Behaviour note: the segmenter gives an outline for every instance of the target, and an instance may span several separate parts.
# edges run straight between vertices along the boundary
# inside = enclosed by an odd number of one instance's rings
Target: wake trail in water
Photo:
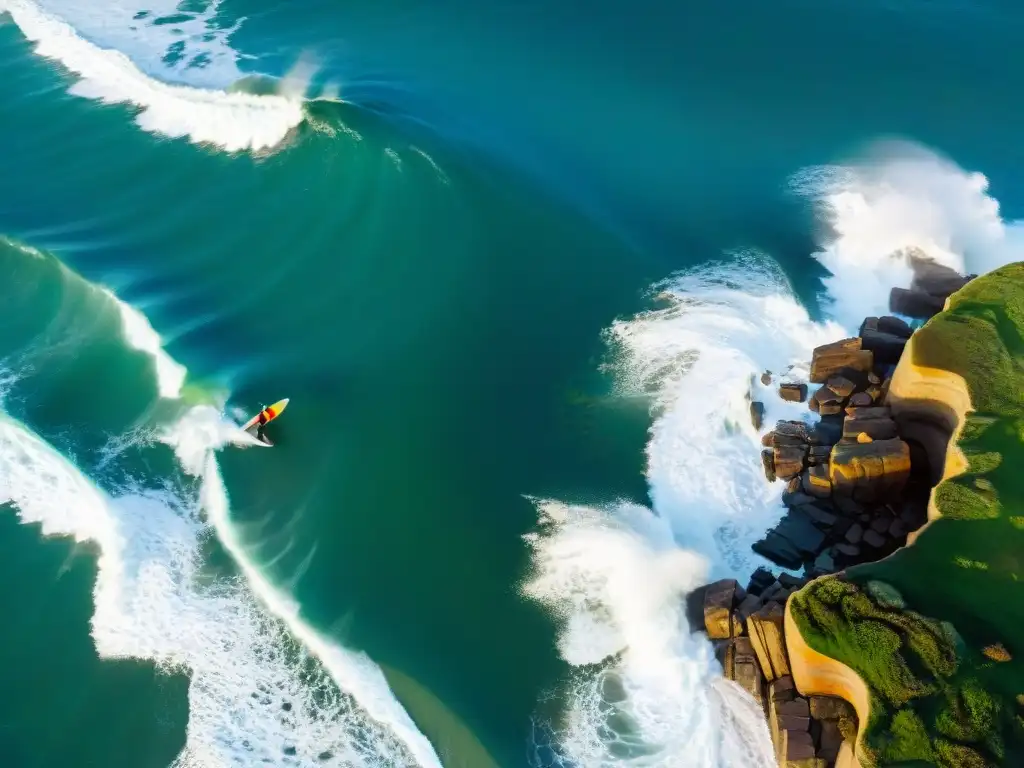
[[[99,549],[91,632],[99,657],[149,659],[168,672],[189,675],[187,740],[174,768],[216,768],[227,765],[352,766],[441,768],[435,752],[390,691],[382,672],[365,654],[351,652],[321,636],[301,618],[299,606],[265,577],[249,557],[230,516],[228,495],[216,461],[216,451],[227,446],[247,447],[256,441],[212,405],[186,406],[177,399],[188,372],[164,350],[163,341],[144,314],[106,289],[85,282],[47,254],[18,247],[36,268],[66,274],[72,299],[81,280],[91,301],[70,301],[69,314],[47,339],[47,344],[89,344],[118,330],[102,323],[83,333],[76,320],[95,317],[108,301],[115,305],[127,356],[139,351],[151,359],[159,393],[167,402],[158,411],[179,408],[173,423],[136,425],[129,433],[113,436],[88,475],[29,428],[0,411],[0,504],[10,504],[22,522],[40,524],[43,534],[93,542]],[[19,389],[19,379],[47,375],[46,365],[61,364],[42,355],[1,376],[0,399]],[[240,575],[212,571],[205,552],[212,532],[237,565]],[[170,466],[170,450],[182,470],[153,475],[140,467]],[[24,357],[20,352],[3,362],[8,367]]]
[[[166,26],[168,35],[180,25],[148,25],[141,19],[132,25],[114,11],[126,10],[116,5],[109,16],[94,10],[87,3],[53,3],[59,10],[49,10],[30,0],[0,0],[0,13],[7,12],[40,56],[55,60],[80,78],[69,90],[73,94],[107,103],[127,103],[140,108],[134,120],[142,129],[170,137],[186,137],[195,143],[208,143],[230,151],[269,149],[281,143],[305,118],[301,96],[261,95],[221,90],[241,78],[226,40],[232,30],[209,32],[209,27],[215,7],[193,19],[186,14],[180,24],[197,24],[207,31],[186,38],[201,50],[190,59],[191,66],[166,68],[167,54],[137,30],[145,25],[151,41],[154,31]],[[144,73],[137,64],[138,59],[149,62],[151,70],[203,83],[205,87],[188,84],[169,84]],[[68,17],[87,27],[92,34],[84,38]],[[111,37],[110,48],[90,41],[99,37]],[[185,38],[176,38],[169,46],[185,45]],[[116,45],[133,51],[131,58]],[[152,55],[155,50],[160,54],[155,62]],[[220,88],[209,86],[218,81]]]
[[[526,538],[533,555],[533,572],[523,592],[548,607],[559,622],[559,651],[573,671],[564,718],[553,724],[561,765],[588,768],[619,766],[717,768],[775,765],[763,713],[745,693],[723,677],[707,640],[688,627],[681,599],[693,587],[724,576],[745,580],[756,565],[770,565],[749,549],[782,515],[781,483],[766,485],[759,459],[760,437],[750,423],[749,398],[766,403],[765,431],[779,418],[811,419],[806,407],[781,401],[774,392],[780,380],[805,381],[812,347],[853,334],[866,314],[886,314],[890,288],[910,286],[912,257],[926,257],[964,272],[980,273],[1024,256],[1021,225],[1002,221],[985,179],[914,145],[884,145],[856,164],[805,169],[791,179],[792,190],[813,204],[825,229],[815,259],[829,271],[821,298],[828,320],[813,322],[770,255],[747,252],[679,273],[651,288],[661,307],[613,324],[605,334],[619,396],[647,402],[654,417],[647,449],[647,473],[652,509],[624,502],[598,508],[539,501],[540,528]],[[775,373],[772,385],[763,386],[758,375],[766,369]]]

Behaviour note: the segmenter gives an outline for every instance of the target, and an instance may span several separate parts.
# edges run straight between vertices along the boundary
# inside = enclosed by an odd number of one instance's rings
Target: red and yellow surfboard
[[[278,417],[285,409],[289,403],[289,399],[285,398],[274,403],[266,408],[261,412],[257,414],[241,428],[245,431],[252,429],[258,424],[261,413],[266,414],[266,422],[269,423]]]

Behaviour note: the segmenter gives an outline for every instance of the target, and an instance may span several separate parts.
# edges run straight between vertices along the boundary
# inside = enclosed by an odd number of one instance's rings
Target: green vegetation
[[[934,498],[943,518],[930,525],[914,544],[881,562],[850,569],[843,579],[832,577],[813,582],[792,598],[792,614],[810,646],[851,667],[867,682],[871,698],[871,720],[865,728],[866,759],[878,765],[936,765],[958,768],[1016,765],[1024,751],[1024,263],[1017,263],[974,280],[950,300],[950,308],[927,323],[914,337],[914,364],[956,372],[967,382],[974,410],[968,417],[958,443],[968,462],[968,471],[939,485]]]

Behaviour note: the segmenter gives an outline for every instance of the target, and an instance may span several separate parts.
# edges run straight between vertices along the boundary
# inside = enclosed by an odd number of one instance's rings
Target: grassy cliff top
[[[957,373],[966,382],[973,408],[962,428],[958,444],[967,462],[967,471],[942,482],[932,493],[941,516],[915,542],[884,561],[851,569],[842,580],[834,576],[817,580],[793,597],[792,616],[809,646],[853,668],[870,687],[871,717],[864,735],[865,763],[881,765],[940,765],[955,768],[1020,765],[1024,755],[1024,263],[1016,263],[979,277],[951,298],[948,309],[931,320],[914,335],[912,364]]]

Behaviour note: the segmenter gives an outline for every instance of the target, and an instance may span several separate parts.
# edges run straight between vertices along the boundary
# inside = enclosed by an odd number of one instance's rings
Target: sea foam
[[[117,47],[104,47],[83,37],[63,14],[67,13],[80,19],[103,18],[99,11],[91,12],[86,4],[69,4],[60,11],[47,10],[29,0],[0,0],[0,13],[8,12],[27,39],[34,42],[36,54],[59,62],[80,78],[69,90],[73,94],[107,103],[127,103],[140,108],[134,120],[144,130],[170,137],[185,137],[194,142],[212,144],[229,151],[267,149],[276,146],[304,120],[303,101],[297,96],[248,94],[221,90],[231,82],[222,82],[219,88],[167,83],[143,72],[132,58]],[[207,33],[220,42],[216,56],[207,56],[212,62],[225,60],[226,34]],[[201,82],[209,82],[211,78],[203,75],[204,67],[193,67],[194,72],[172,69],[175,76],[191,76]],[[143,34],[122,32],[113,36],[115,43],[125,44]],[[119,16],[107,17],[105,26],[97,22],[92,25],[109,35],[118,26],[109,22]],[[235,66],[222,64],[213,80],[219,80]],[[143,43],[136,50],[148,50]],[[200,19],[198,23],[207,24],[209,20]]]
[[[562,765],[712,768],[774,765],[762,714],[746,694],[724,679],[705,638],[691,634],[679,601],[692,585],[731,575],[743,580],[761,560],[749,548],[782,514],[781,484],[766,485],[759,459],[759,435],[750,424],[749,397],[767,404],[766,429],[779,418],[807,418],[806,406],[782,402],[773,392],[779,380],[804,381],[812,347],[854,333],[865,315],[886,313],[890,287],[911,283],[910,255],[923,255],[963,271],[980,273],[1024,256],[1019,224],[1003,222],[985,179],[917,146],[886,144],[855,163],[805,169],[791,179],[792,190],[812,203],[824,226],[814,258],[827,269],[821,298],[827,320],[813,322],[770,256],[749,251],[681,272],[651,288],[661,306],[614,324],[608,329],[609,365],[620,398],[636,398],[650,407],[653,419],[647,451],[647,473],[652,510],[630,503],[584,508],[551,501],[539,502],[540,528],[527,537],[535,568],[523,591],[549,608],[560,623],[558,650],[574,670],[564,720],[553,725]],[[758,374],[767,369],[775,374],[772,386],[763,387]]]

